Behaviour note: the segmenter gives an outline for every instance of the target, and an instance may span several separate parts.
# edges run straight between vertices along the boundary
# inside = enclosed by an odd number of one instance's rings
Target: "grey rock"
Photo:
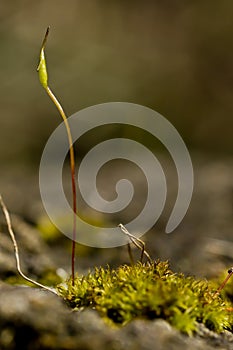
[[[199,335],[194,337],[189,337],[172,328],[168,323],[160,319],[152,321],[140,320],[136,320],[124,327],[120,328],[111,328],[107,326],[95,310],[71,311],[66,305],[61,298],[42,290],[26,287],[13,287],[1,282],[0,287],[0,349],[3,350],[34,350],[41,349],[72,350],[97,350],[101,349],[120,350],[126,349],[133,350],[161,350],[168,349],[170,350],[193,349],[202,350],[220,349],[233,350],[233,344],[232,339],[227,339],[227,336],[218,335],[218,341],[211,344],[211,339],[212,335],[206,333],[205,329],[200,329]]]

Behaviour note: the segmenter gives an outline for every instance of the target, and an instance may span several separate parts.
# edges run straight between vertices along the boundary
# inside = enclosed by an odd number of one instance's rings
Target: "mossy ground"
[[[223,329],[233,330],[233,313],[228,310],[232,307],[231,302],[225,298],[224,299],[219,295],[214,295],[217,286],[212,282],[204,280],[198,280],[193,277],[186,277],[182,274],[178,274],[174,273],[170,270],[168,262],[162,262],[158,261],[151,264],[146,264],[138,263],[132,266],[125,265],[121,266],[117,269],[103,268],[96,268],[94,272],[90,273],[86,276],[76,276],[74,286],[70,278],[66,283],[58,285],[58,292],[73,309],[80,309],[84,307],[90,307],[96,309],[103,317],[107,322],[113,325],[124,325],[136,318],[143,318],[148,319],[163,318],[179,330],[190,335],[197,329],[197,322],[202,323],[211,330],[218,332],[225,330]]]

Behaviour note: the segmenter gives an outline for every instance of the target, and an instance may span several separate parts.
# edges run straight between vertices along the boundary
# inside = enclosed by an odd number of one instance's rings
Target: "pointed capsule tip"
[[[50,27],[49,25],[46,30],[46,31],[42,44],[41,50],[44,49],[47,39],[48,35],[49,35]]]
[[[47,37],[49,33],[50,29],[50,25],[49,25],[46,30],[45,38],[46,37]]]
[[[40,52],[40,58],[39,63],[37,69],[38,74],[39,72],[39,77],[41,84],[44,88],[47,88],[48,84],[48,78],[46,65],[45,52],[44,53],[46,41],[49,33],[50,27],[51,26],[48,26],[43,40]]]

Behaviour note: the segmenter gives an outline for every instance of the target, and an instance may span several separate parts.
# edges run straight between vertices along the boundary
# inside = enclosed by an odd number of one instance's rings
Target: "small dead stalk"
[[[36,281],[35,281],[28,277],[22,272],[20,262],[19,254],[19,250],[17,242],[15,236],[12,226],[10,215],[4,202],[1,195],[0,196],[0,203],[6,222],[9,234],[13,243],[14,249],[14,253],[16,261],[16,267],[18,272],[20,276],[29,282],[39,287],[56,295],[58,295],[58,294],[55,290],[44,285]]]
[[[133,235],[127,230],[123,224],[120,224],[118,225],[122,232],[129,238],[130,242],[134,244],[141,252],[140,262],[144,261],[143,260],[144,255],[146,256],[150,264],[154,263],[150,256],[145,249],[145,243],[140,239]],[[134,262],[130,245],[128,242],[128,250],[131,263],[134,264]]]

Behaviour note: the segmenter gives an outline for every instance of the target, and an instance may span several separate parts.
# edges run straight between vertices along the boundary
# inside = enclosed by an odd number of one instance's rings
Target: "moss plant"
[[[193,277],[186,277],[182,274],[176,274],[170,270],[168,262],[154,262],[145,250],[145,244],[139,245],[138,239],[127,231],[125,233],[143,254],[139,263],[130,265],[122,265],[118,269],[102,268],[97,268],[86,276],[72,276],[64,283],[58,285],[56,290],[28,277],[22,272],[19,258],[18,247],[8,211],[0,194],[0,203],[6,219],[8,230],[14,246],[17,269],[25,285],[25,280],[30,283],[62,297],[72,309],[81,309],[85,307],[96,308],[107,322],[113,325],[124,325],[136,318],[144,318],[149,319],[162,318],[166,320],[179,330],[190,335],[197,329],[197,323],[201,322],[213,331],[220,332],[226,329],[233,331],[233,314],[232,301],[226,297],[232,297],[232,293],[224,287],[233,274],[233,268],[229,269],[228,274],[218,288],[215,283],[204,280],[198,280]],[[142,262],[144,255],[148,260],[147,264]],[[52,276],[47,276],[46,285]],[[54,280],[54,284],[59,282]],[[121,229],[125,227],[121,225]]]
[[[225,329],[232,330],[233,318],[233,313],[227,310],[232,306],[230,302],[222,299],[220,295],[214,295],[216,289],[214,284],[205,280],[198,280],[193,277],[186,277],[182,274],[178,274],[174,273],[170,270],[168,262],[157,261],[157,262],[143,264],[139,263],[132,266],[124,265],[115,270],[108,267],[104,268],[97,268],[86,276],[76,276],[74,286],[70,278],[66,283],[59,285],[57,289],[59,293],[73,309],[80,309],[84,307],[89,307],[97,310],[104,319],[109,323],[113,325],[124,325],[136,318],[154,319],[158,318],[162,318],[181,331],[190,335],[197,329],[197,323],[203,323],[207,327],[213,331],[220,332]]]
[[[37,69],[39,75],[39,79],[42,86],[45,90],[51,100],[56,107],[59,113],[62,118],[67,132],[67,136],[69,144],[70,164],[71,178],[72,194],[73,216],[73,226],[72,247],[71,265],[72,275],[72,283],[74,283],[75,261],[75,254],[76,232],[76,220],[77,208],[76,191],[75,168],[75,159],[73,143],[71,132],[67,117],[62,106],[50,88],[48,84],[48,76],[45,55],[45,47],[49,33],[50,27],[48,27],[45,34],[42,44],[40,52],[40,56],[39,63]]]
[[[138,245],[138,239],[130,233],[121,225],[121,229],[142,252],[141,261],[136,264],[120,266],[117,270],[103,267],[97,268],[86,276],[72,276],[64,283],[58,285],[56,290],[26,276],[21,270],[18,247],[8,211],[0,194],[0,202],[6,221],[9,233],[13,243],[17,269],[25,285],[25,280],[30,283],[62,297],[72,309],[80,309],[87,307],[96,309],[107,322],[113,325],[124,325],[136,318],[142,318],[151,319],[162,318],[166,320],[179,330],[190,335],[197,330],[198,321],[215,332],[220,332],[226,329],[233,331],[232,283],[226,285],[233,273],[233,268],[228,269],[228,274],[217,289],[216,283],[196,279],[190,276],[186,277],[182,274],[176,274],[170,270],[168,262],[154,262],[145,250],[145,244],[141,241],[142,245]],[[148,263],[142,263],[144,255],[148,258]],[[47,285],[51,277],[45,279]],[[59,283],[54,280],[54,284]]]

